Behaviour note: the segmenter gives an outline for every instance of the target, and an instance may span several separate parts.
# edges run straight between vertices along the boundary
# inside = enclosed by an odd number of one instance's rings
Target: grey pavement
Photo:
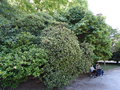
[[[120,90],[120,68],[115,68],[117,69],[110,70],[106,72],[105,71],[105,75],[95,78],[91,78],[89,77],[81,79],[81,78],[75,80],[74,83],[72,83],[63,90]]]

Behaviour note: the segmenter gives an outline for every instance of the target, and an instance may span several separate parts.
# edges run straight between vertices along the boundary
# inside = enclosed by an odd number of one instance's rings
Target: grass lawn
[[[105,64],[107,65],[101,64],[101,66],[104,70],[108,70],[120,67],[120,63],[119,65],[115,64]]]

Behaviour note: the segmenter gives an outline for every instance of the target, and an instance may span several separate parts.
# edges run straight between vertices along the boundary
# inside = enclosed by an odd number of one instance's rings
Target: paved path
[[[87,78],[79,79],[75,80],[72,84],[71,82],[71,85],[67,86],[64,90],[120,90],[120,68],[118,68],[105,72],[105,74],[106,75],[95,78]]]

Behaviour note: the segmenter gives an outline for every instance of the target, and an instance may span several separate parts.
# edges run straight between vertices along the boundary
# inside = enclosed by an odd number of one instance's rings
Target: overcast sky
[[[114,28],[119,28],[120,30],[120,0],[88,0],[89,8],[94,14],[102,13],[105,17],[106,15],[106,22],[111,26]]]

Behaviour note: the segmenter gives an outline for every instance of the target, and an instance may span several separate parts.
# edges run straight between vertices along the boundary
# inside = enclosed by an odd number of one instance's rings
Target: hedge
[[[40,46],[40,34],[43,29],[47,27],[51,22],[49,22],[52,18],[51,16],[44,14],[39,13],[35,14],[27,15],[21,19],[20,19],[12,23],[2,25],[0,28],[0,81],[3,87],[4,86],[10,86],[14,87],[24,80],[28,77],[30,76],[35,77],[39,77],[43,72],[44,71],[42,67],[43,67],[46,62],[47,64],[47,59],[48,57],[46,51],[42,48]]]
[[[80,44],[80,48],[81,48],[83,53],[82,54],[82,61],[83,65],[82,63],[83,70],[82,68],[83,73],[88,73],[92,64],[94,63],[93,56],[94,58],[94,53],[93,52],[94,48],[91,44],[83,42],[83,43]]]
[[[61,24],[57,24],[59,25],[54,25],[47,28],[41,33],[41,40],[42,46],[45,50],[49,51],[48,55],[49,57],[48,62],[44,67],[44,74],[43,78],[44,82],[48,87],[49,88],[57,87],[61,87],[68,84],[70,80],[71,80],[78,76],[82,71],[82,67],[81,58],[82,52],[79,46],[79,44],[77,38],[73,32],[65,27]]]
[[[8,24],[7,23],[1,24],[0,29],[0,81],[3,87],[4,86],[10,86],[14,87],[23,81],[28,79],[29,76],[36,77],[42,79],[44,83],[48,88],[61,87],[68,84],[68,83],[82,73],[88,71],[88,69],[92,62],[91,55],[92,57],[92,49],[86,44],[79,44],[78,40],[74,32],[67,28],[67,24],[58,22],[55,22],[53,18],[49,15],[44,13],[35,13],[37,14],[33,14],[25,15],[22,19],[20,18],[17,20]],[[88,55],[85,54],[88,53]]]

